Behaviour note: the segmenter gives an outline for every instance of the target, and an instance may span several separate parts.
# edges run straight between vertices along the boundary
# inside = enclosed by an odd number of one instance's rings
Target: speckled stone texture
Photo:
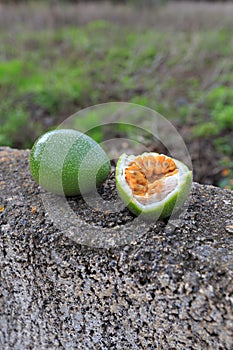
[[[73,242],[55,227],[46,214],[41,199],[41,190],[30,176],[28,164],[29,151],[22,151],[0,148],[0,218],[1,224],[0,247],[1,280],[0,289],[0,350],[25,349],[98,349],[102,350],[115,349],[166,349],[201,350],[206,349],[233,350],[233,251],[232,218],[233,193],[210,186],[193,185],[191,199],[186,213],[178,224],[168,224],[163,221],[145,228],[145,233],[141,237],[122,247],[103,249],[85,247]],[[103,230],[107,227],[119,226],[124,230],[126,222],[135,219],[126,209],[116,216],[96,216],[78,199],[72,198],[71,205],[82,212],[82,216]],[[102,190],[107,197],[109,190],[113,196],[115,192],[113,175]]]

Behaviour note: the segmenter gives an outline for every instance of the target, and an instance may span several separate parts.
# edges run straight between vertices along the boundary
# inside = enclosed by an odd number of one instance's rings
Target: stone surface
[[[145,225],[143,234],[138,236],[135,232],[132,241],[123,246],[104,248],[97,248],[81,245],[69,238],[64,227],[62,231],[53,224],[42,203],[42,191],[30,176],[28,164],[29,151],[22,151],[0,148],[0,220],[1,224],[0,249],[0,349],[99,349],[103,350],[114,349],[181,349],[185,350],[222,349],[233,350],[233,237],[231,229],[233,214],[233,192],[219,189],[211,186],[193,185],[192,194],[186,212],[179,221],[167,222],[163,221],[153,225]],[[98,228],[100,232],[120,229],[123,233],[127,224],[134,221],[134,217],[125,209],[112,214],[90,209],[81,198],[71,198],[68,203],[78,217],[82,217],[83,221]],[[100,191],[103,198],[108,198],[116,196],[113,174]]]

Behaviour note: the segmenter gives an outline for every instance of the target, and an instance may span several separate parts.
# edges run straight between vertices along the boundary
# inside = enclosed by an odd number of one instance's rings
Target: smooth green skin
[[[147,208],[146,207],[142,209],[138,204],[136,200],[133,196],[127,184],[122,184],[122,181],[120,179],[120,172],[123,166],[124,158],[127,155],[122,154],[117,163],[116,170],[116,185],[119,195],[130,211],[134,214],[141,217],[143,220],[152,221],[156,221],[159,219],[163,219],[178,211],[184,203],[188,196],[191,188],[192,182],[192,173],[182,162],[175,160],[181,166],[187,168],[187,172],[184,176],[184,180],[182,184],[179,189],[174,191],[168,200],[161,201],[161,204],[157,204],[153,207]]]
[[[38,184],[48,191],[58,194],[69,196],[73,196],[89,192],[104,182],[108,176],[111,168],[109,159],[103,149],[92,139],[88,136],[75,130],[67,129],[61,129],[48,132],[37,139],[32,148],[30,155],[30,167],[31,175]]]

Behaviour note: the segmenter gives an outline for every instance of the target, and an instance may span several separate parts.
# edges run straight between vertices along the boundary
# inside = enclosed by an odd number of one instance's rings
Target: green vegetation
[[[76,20],[76,7],[63,7],[54,9],[38,3],[35,5],[26,5],[33,21],[24,23],[19,13],[24,13],[26,8],[19,7],[17,21],[13,23],[7,8],[0,36],[1,59],[0,64],[0,96],[1,100],[0,117],[0,144],[16,147],[31,147],[34,141],[42,132],[52,129],[70,115],[88,106],[111,101],[127,101],[150,107],[172,120],[184,138],[192,154],[193,142],[209,142],[219,168],[218,175],[211,183],[222,185],[222,171],[229,168],[229,173],[224,179],[224,186],[232,188],[232,167],[233,147],[232,143],[233,123],[233,67],[232,60],[233,52],[232,39],[233,29],[227,15],[224,23],[224,13],[218,10],[212,16],[213,23],[208,23],[211,19],[205,7],[182,8],[177,4],[173,7],[169,4],[156,11],[156,21],[149,12],[140,25],[136,23],[140,17],[135,8],[132,16],[129,8],[117,8],[118,17],[113,17],[114,8],[108,7],[98,12],[99,19],[93,19],[93,13],[89,14],[90,19],[81,24],[77,24],[82,15]],[[191,29],[180,19],[188,14],[191,23],[196,24],[200,17],[200,23]],[[96,127],[90,135],[98,141],[102,140],[102,130]],[[51,11],[52,26],[46,11]],[[197,181],[203,181],[202,177],[197,177]],[[215,26],[219,19],[221,26]],[[85,8],[80,8],[87,15]],[[197,13],[202,13],[198,18]]]

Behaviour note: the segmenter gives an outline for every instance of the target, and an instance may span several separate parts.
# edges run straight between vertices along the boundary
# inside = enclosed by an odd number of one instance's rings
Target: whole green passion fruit
[[[100,185],[105,181],[109,174],[110,170],[110,162],[104,150],[90,137],[78,131],[70,129],[59,129],[46,133],[37,139],[32,148],[30,155],[30,169],[32,176],[38,184],[48,191],[58,194],[63,194],[67,196],[73,196],[92,191],[95,187]]]
[[[162,154],[154,153],[144,153],[138,156],[124,154],[119,158],[116,169],[116,183],[119,195],[130,210],[136,215],[142,215],[142,219],[155,220],[167,217],[176,212],[183,204],[187,198],[191,188],[192,180],[192,173],[185,164],[177,160]]]

